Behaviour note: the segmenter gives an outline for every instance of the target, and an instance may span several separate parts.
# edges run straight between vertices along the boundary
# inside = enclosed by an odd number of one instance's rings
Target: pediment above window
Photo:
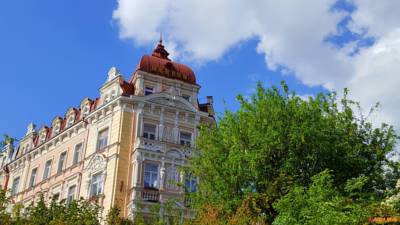
[[[106,160],[104,156],[100,154],[94,154],[85,168],[86,171],[90,172],[90,174],[92,174],[100,171],[104,171],[106,168],[107,164]]]
[[[186,100],[180,96],[177,96],[171,95],[167,93],[158,93],[144,97],[147,101],[162,105],[168,106],[193,112],[196,112],[197,110],[193,105]]]

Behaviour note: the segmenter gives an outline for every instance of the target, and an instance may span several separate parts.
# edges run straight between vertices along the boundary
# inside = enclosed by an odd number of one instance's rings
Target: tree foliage
[[[3,140],[0,141],[0,151],[1,149],[1,148],[9,144],[13,144],[16,140],[16,139],[6,134],[3,135]]]
[[[384,167],[387,163],[386,155],[392,151],[397,138],[392,126],[384,124],[377,128],[356,113],[357,103],[348,99],[346,89],[343,98],[339,100],[335,93],[320,93],[316,97],[305,100],[290,91],[283,82],[281,88],[274,87],[266,89],[259,83],[255,94],[248,99],[239,95],[238,99],[241,105],[240,109],[234,112],[227,110],[219,120],[218,125],[214,127],[201,127],[200,136],[197,141],[198,152],[196,157],[192,159],[189,170],[201,180],[198,193],[194,197],[197,208],[207,205],[222,207],[224,212],[234,213],[243,203],[251,195],[259,211],[259,215],[264,215],[267,222],[272,222],[278,214],[275,203],[297,186],[308,187],[312,182],[313,176],[327,169],[332,172],[332,184],[337,187],[337,191],[344,193],[347,181],[363,176],[366,180],[362,187],[363,193],[374,193],[368,197],[379,198],[384,188]]]
[[[275,225],[312,225],[316,224],[323,225],[355,225],[364,223],[367,221],[369,213],[367,209],[361,203],[355,202],[350,198],[344,196],[333,187],[333,176],[326,170],[312,177],[312,183],[308,188],[299,186],[294,188],[286,195],[277,202],[275,206],[279,214],[272,224]],[[357,185],[362,186],[365,179],[359,179]],[[350,188],[348,189],[357,192],[359,190]]]
[[[89,202],[82,199],[73,201],[68,204],[64,201],[59,202],[53,199],[51,202],[46,202],[44,196],[40,195],[39,199],[36,203],[29,206],[15,205],[11,209],[9,196],[8,198],[6,191],[0,189],[0,224],[5,225],[99,225],[101,220],[100,216],[101,208],[97,205]],[[21,212],[24,206],[26,209],[24,213]]]

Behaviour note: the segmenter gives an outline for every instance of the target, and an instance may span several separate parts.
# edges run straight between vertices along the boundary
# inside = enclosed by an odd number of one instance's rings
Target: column
[[[173,141],[174,143],[178,143],[178,137],[179,127],[178,129],[179,123],[179,112],[177,109],[176,111],[174,125],[173,132],[172,130],[173,136]]]
[[[164,107],[161,107],[160,118],[160,122],[158,128],[158,140],[163,140],[164,126],[164,111],[165,111]]]

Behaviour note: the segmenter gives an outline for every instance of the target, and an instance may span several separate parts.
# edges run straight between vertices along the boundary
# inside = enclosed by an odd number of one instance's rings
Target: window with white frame
[[[60,124],[57,122],[54,127],[53,130],[53,136],[57,136],[55,135],[59,134],[60,130]]]
[[[46,140],[46,131],[43,131],[40,135],[40,143],[44,143]]]
[[[108,142],[108,128],[102,130],[98,133],[97,146],[97,150],[101,150],[103,149],[107,146]]]
[[[102,173],[98,173],[94,175],[93,175],[91,180],[90,191],[90,197],[92,197],[100,195],[102,193],[103,185],[103,178]]]
[[[52,160],[48,160],[45,164],[45,166],[43,176],[43,180],[47,179],[50,175],[51,169]]]
[[[191,144],[191,142],[192,134],[188,132],[180,132],[180,143],[181,145],[185,145],[190,146]]]
[[[71,113],[70,114],[67,121],[67,127],[69,127],[73,125],[75,120],[75,115],[73,112]]]
[[[185,176],[185,191],[190,193],[198,191],[197,190],[197,178],[193,175],[190,173],[186,173]]]
[[[82,109],[83,111],[83,115],[84,117],[88,115],[90,111],[89,105],[88,104],[82,107],[84,108]]]
[[[77,164],[80,160],[81,153],[82,151],[83,145],[84,144],[80,143],[76,145],[74,151],[73,159],[73,163],[72,163],[73,165]]]
[[[35,185],[37,173],[37,168],[34,168],[33,170],[32,168],[31,175],[29,183],[29,187],[33,187]]]
[[[158,164],[150,163],[146,163],[144,169],[144,187],[147,188],[158,188],[158,173],[159,167],[158,169]]]
[[[154,93],[154,88],[152,87],[146,86],[145,89],[144,93],[146,96]]]
[[[69,187],[68,190],[66,201],[66,203],[67,205],[71,203],[74,200],[75,196],[76,185],[73,185]]]
[[[66,159],[67,152],[64,152],[60,154],[60,156],[58,164],[57,173],[63,172],[62,171],[64,168],[64,166]]]
[[[18,192],[19,185],[20,181],[20,177],[15,177],[17,178],[14,178],[12,185],[11,191],[11,195],[13,196],[17,194]]]
[[[178,170],[175,166],[171,165],[168,165],[166,171],[167,169],[166,180],[166,187],[170,189],[175,189],[177,188],[180,181],[180,175]]]
[[[156,129],[156,125],[145,123],[144,126],[143,133],[143,137],[148,139],[155,140]]]

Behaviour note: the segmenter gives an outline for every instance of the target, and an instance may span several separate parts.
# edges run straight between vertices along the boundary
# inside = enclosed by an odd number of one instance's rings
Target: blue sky
[[[196,74],[198,83],[202,86],[200,93],[199,100],[204,102],[207,95],[213,95],[216,112],[222,112],[224,108],[237,109],[236,94],[250,95],[255,85],[255,80],[261,80],[266,86],[279,85],[281,80],[285,80],[291,89],[302,95],[311,95],[321,91],[341,89],[352,80],[346,77],[357,76],[351,67],[359,62],[352,62],[351,66],[340,64],[327,56],[326,52],[339,55],[348,48],[347,44],[354,42],[354,46],[341,58],[351,57],[350,61],[377,44],[373,41],[385,35],[368,34],[368,26],[357,26],[365,28],[364,33],[355,31],[355,11],[363,8],[356,3],[350,4],[341,1],[334,6],[335,10],[348,13],[337,18],[332,16],[333,12],[325,11],[327,24],[317,24],[330,28],[321,30],[321,51],[315,50],[316,54],[308,54],[315,49],[304,50],[300,48],[305,34],[294,29],[271,30],[267,30],[263,33],[240,31],[244,26],[240,24],[233,28],[233,33],[225,32],[214,37],[209,33],[200,33],[194,37],[175,24],[173,12],[165,11],[170,21],[161,18],[154,27],[147,17],[135,14],[135,10],[145,11],[152,9],[143,5],[143,1],[113,1],[85,0],[53,1],[16,0],[0,2],[0,22],[1,34],[0,49],[1,83],[0,94],[3,100],[0,116],[0,133],[7,133],[20,139],[24,134],[27,124],[32,121],[38,126],[50,124],[53,118],[58,115],[63,116],[70,106],[78,106],[83,97],[97,98],[98,89],[104,83],[108,69],[115,65],[128,80],[142,55],[150,53],[155,45],[159,32],[163,32],[168,46],[172,46],[171,52],[176,54],[176,59],[192,67]],[[293,54],[287,54],[278,43],[287,43],[283,46],[291,46],[292,42],[285,42],[289,36],[294,36],[294,43],[298,42],[299,49],[293,49]],[[343,77],[329,76],[323,77],[313,76],[321,71],[320,66],[328,71],[344,68],[334,72],[343,73]],[[193,27],[193,34],[198,30],[205,31],[212,26],[212,21],[202,27],[191,26],[190,20],[181,22]],[[130,10],[130,4],[135,4],[131,14],[117,16],[119,10]],[[207,43],[201,41],[214,38],[219,41]],[[342,30],[333,35],[328,32],[337,29]],[[331,0],[328,6],[323,9],[334,7]],[[327,45],[338,50],[325,49]],[[124,35],[124,29],[131,29]],[[305,61],[300,60],[302,53]],[[286,17],[277,21],[286,21]],[[354,96],[363,96],[362,92]],[[350,28],[349,21],[354,22]],[[203,49],[205,45],[211,49]],[[131,15],[137,15],[133,20]],[[304,24],[310,23],[305,19]],[[223,24],[224,28],[230,24]],[[173,6],[179,10],[178,5]]]

